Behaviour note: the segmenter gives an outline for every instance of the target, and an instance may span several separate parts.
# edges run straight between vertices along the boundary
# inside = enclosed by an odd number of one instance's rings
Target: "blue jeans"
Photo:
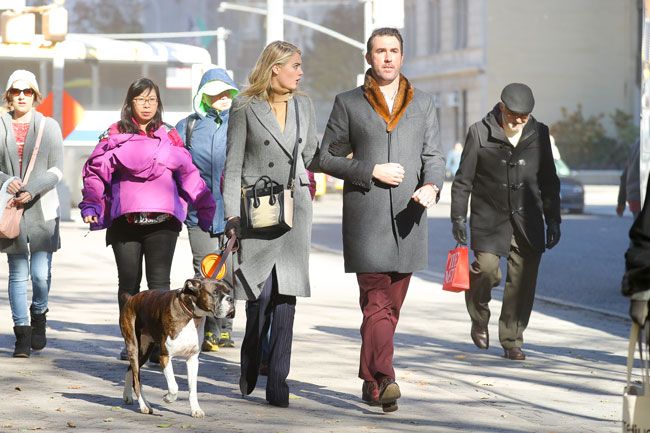
[[[31,306],[35,314],[41,314],[48,309],[48,298],[51,282],[51,274],[52,252],[39,251],[31,253],[31,259],[29,254],[8,254],[9,275],[8,282],[9,298],[14,326],[30,326],[30,319],[27,298],[28,281],[31,275],[32,287],[32,299]]]

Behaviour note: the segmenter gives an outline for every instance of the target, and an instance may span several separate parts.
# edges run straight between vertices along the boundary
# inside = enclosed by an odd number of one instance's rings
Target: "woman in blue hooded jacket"
[[[204,73],[197,92],[193,100],[194,113],[179,122],[175,127],[192,156],[193,162],[211,191],[216,203],[214,218],[209,232],[203,232],[198,226],[197,212],[190,207],[185,223],[187,227],[190,244],[193,256],[194,275],[201,276],[201,261],[204,256],[217,250],[222,244],[225,224],[223,202],[221,191],[221,176],[225,165],[226,153],[226,144],[229,110],[233,99],[238,92],[236,85],[223,68],[213,68]],[[203,351],[217,351],[219,347],[235,347],[232,338],[232,319],[215,319],[207,316],[204,330]]]

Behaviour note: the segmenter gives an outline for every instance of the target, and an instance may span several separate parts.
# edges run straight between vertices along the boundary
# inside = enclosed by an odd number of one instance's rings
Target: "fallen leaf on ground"
[[[18,391],[22,391],[22,389],[21,388],[17,386],[18,387],[13,388]]]
[[[302,398],[293,394],[290,394],[289,397],[289,399],[298,400],[296,399],[300,399]]]
[[[67,426],[71,428],[75,428],[77,427],[75,423],[71,421],[68,421],[67,424]]]
[[[458,360],[462,360],[466,359],[467,356],[463,354],[458,354],[460,355],[456,355],[455,354],[454,359]]]
[[[112,422],[113,420],[113,419],[109,417],[110,418],[107,418],[103,419],[103,422]]]
[[[157,425],[158,428],[168,428],[172,426],[172,424],[168,423],[162,423]]]
[[[79,385],[72,385],[68,386],[68,389],[81,389],[81,386]]]

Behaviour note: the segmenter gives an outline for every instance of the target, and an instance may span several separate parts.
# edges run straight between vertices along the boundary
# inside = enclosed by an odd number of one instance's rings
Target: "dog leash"
[[[226,247],[213,269],[215,269],[210,278],[217,279],[215,278],[219,273],[220,268],[221,270],[221,266],[225,264],[229,255],[231,254],[235,244],[237,241],[235,236],[231,236],[228,240]]]

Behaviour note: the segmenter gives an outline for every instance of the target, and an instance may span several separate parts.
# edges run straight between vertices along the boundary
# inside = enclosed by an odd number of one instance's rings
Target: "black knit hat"
[[[509,83],[502,91],[501,96],[501,100],[509,111],[519,114],[527,114],[532,113],[535,102],[532,91],[527,85],[520,83]]]

